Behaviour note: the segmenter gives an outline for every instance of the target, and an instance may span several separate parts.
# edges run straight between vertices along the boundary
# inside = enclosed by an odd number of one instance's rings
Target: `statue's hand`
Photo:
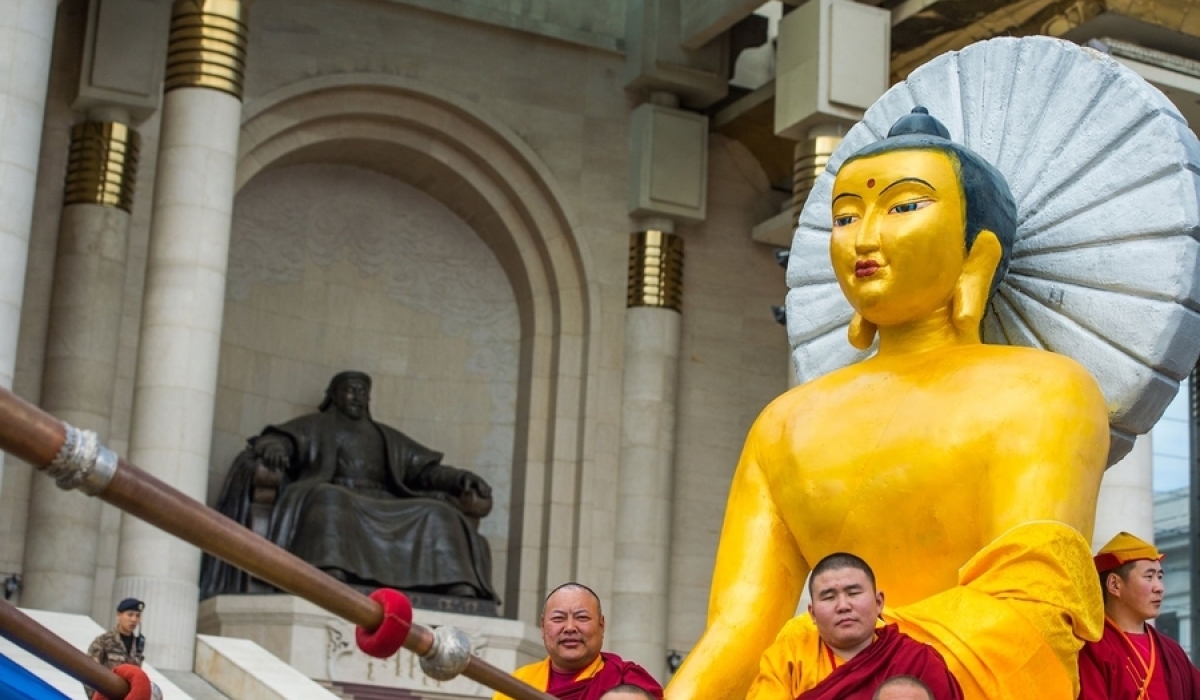
[[[267,466],[273,469],[285,469],[288,465],[288,454],[286,449],[276,441],[270,440],[260,440],[255,446],[255,451],[263,463]]]
[[[469,472],[464,472],[459,475],[457,486],[459,490],[455,497],[459,509],[466,515],[477,518],[486,517],[491,511],[493,506],[491,488],[482,478]]]
[[[459,478],[459,494],[473,493],[484,499],[491,500],[491,489],[487,482],[477,475],[465,471]]]

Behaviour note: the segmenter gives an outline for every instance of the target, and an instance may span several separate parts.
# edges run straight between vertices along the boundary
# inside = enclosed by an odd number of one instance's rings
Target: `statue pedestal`
[[[353,625],[300,598],[281,595],[222,595],[202,601],[199,608],[198,633],[250,639],[305,675],[317,681],[354,685],[367,685],[411,691],[425,697],[473,699],[491,697],[493,691],[462,677],[446,682],[433,681],[421,672],[417,657],[405,650],[386,660],[372,658],[359,651],[355,643]],[[522,622],[500,618],[471,616],[416,608],[413,621],[429,627],[451,625],[468,634],[475,653],[498,668],[508,671],[545,657],[545,650],[537,628]]]

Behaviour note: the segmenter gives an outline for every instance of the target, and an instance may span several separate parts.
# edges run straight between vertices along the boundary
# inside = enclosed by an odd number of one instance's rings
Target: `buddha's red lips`
[[[877,272],[880,267],[878,262],[870,260],[861,260],[856,262],[855,269],[855,276],[861,278],[871,276]]]

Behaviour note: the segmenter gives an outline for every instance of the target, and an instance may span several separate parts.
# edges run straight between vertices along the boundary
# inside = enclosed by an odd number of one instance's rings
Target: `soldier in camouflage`
[[[117,608],[116,624],[113,628],[96,638],[88,648],[88,655],[110,670],[122,664],[132,664],[141,668],[144,658],[145,637],[136,633],[144,606],[142,601],[132,598],[126,598],[120,602]],[[92,698],[95,691],[85,686],[88,698]]]

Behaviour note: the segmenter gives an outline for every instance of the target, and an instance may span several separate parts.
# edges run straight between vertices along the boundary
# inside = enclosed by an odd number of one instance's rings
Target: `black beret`
[[[143,612],[145,604],[141,601],[134,598],[126,598],[119,603],[117,607],[117,612],[121,613],[129,611]]]

